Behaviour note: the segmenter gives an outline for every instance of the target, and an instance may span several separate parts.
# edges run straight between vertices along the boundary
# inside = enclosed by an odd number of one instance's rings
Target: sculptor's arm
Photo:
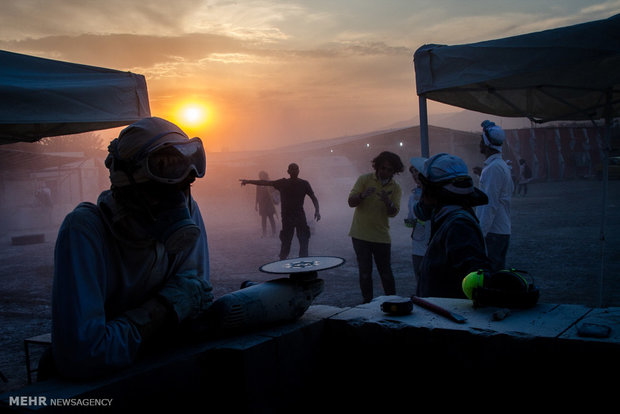
[[[142,342],[142,338],[138,329],[127,318],[118,318],[109,320],[104,308],[106,283],[105,269],[109,264],[105,262],[103,240],[105,236],[104,230],[93,216],[74,212],[68,215],[60,229],[55,250],[55,270],[52,303],[52,348],[56,365],[61,375],[71,377],[84,377],[100,375],[109,371],[129,365],[134,359]]]
[[[489,231],[499,208],[499,190],[501,187],[501,175],[497,173],[493,173],[491,169],[487,169],[481,178],[480,183],[480,188],[488,197],[488,202],[487,204],[476,207],[476,213],[480,223],[480,227],[485,237]]]
[[[312,201],[315,208],[315,212],[314,217],[317,221],[319,221],[321,217],[319,211],[319,203],[317,197],[313,194],[309,195],[309,196]]]
[[[375,187],[368,187],[364,188],[364,184],[361,177],[359,177],[356,182],[349,195],[348,200],[348,205],[353,208],[361,204],[364,199],[371,195],[375,193],[376,189]]]
[[[174,277],[158,292],[136,308],[130,309],[119,315],[108,315],[105,308],[106,292],[109,288],[107,275],[111,265],[105,252],[109,250],[104,241],[107,233],[93,209],[85,207],[68,215],[60,228],[55,253],[55,270],[52,303],[52,348],[56,365],[61,375],[74,378],[95,377],[129,365],[134,361],[139,350],[160,332],[175,326],[184,319],[202,311],[209,306],[213,298],[209,281],[207,240],[199,210],[193,201],[192,217],[204,232],[196,244],[174,271]]]
[[[400,201],[401,193],[400,188],[396,188],[395,190],[391,191],[385,191],[383,190],[378,194],[380,199],[385,203],[386,208],[386,212],[389,217],[395,217],[399,213],[400,209]]]
[[[240,179],[241,185],[243,186],[247,184],[250,184],[264,186],[273,186],[274,181],[266,180],[254,180]]]
[[[350,207],[356,207],[360,204],[361,204],[364,199],[373,194],[376,190],[376,188],[372,187],[370,187],[361,193],[351,194],[348,199],[348,203]]]

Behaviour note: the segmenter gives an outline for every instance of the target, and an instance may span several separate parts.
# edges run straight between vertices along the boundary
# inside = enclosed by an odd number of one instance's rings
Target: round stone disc
[[[328,269],[340,266],[346,261],[343,258],[330,256],[308,256],[310,257],[305,257],[282,260],[265,264],[260,267],[259,270],[266,273],[283,274],[314,272]]]

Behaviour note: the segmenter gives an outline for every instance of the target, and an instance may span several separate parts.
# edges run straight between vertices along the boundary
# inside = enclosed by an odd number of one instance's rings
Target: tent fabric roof
[[[146,82],[144,76],[133,73],[30,56],[0,50],[0,144],[19,142],[33,142],[45,137],[72,134],[127,125],[150,115],[150,110]]]
[[[527,117],[537,122],[565,119],[565,120],[603,119],[608,92],[614,115],[620,115],[620,14],[606,19],[567,27],[477,43],[451,46],[430,44],[420,47],[414,54],[414,59],[417,93],[429,99],[475,111],[509,117]]]

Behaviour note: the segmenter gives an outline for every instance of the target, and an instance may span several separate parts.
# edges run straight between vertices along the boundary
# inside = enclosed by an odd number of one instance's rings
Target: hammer
[[[426,309],[443,316],[448,318],[458,323],[466,323],[466,318],[458,314],[451,312],[446,309],[434,304],[427,301],[414,295],[411,298],[412,302]]]

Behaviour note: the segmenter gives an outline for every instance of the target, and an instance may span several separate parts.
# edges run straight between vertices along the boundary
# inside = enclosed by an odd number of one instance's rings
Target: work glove
[[[158,298],[153,298],[148,300],[139,307],[127,311],[123,314],[137,329],[144,343],[161,331],[167,326],[171,326],[171,313],[168,307]]]
[[[174,275],[167,281],[158,294],[162,299],[175,313],[179,322],[189,319],[193,319],[199,316],[209,308],[213,301],[212,287],[209,282],[199,278],[186,276]]]

